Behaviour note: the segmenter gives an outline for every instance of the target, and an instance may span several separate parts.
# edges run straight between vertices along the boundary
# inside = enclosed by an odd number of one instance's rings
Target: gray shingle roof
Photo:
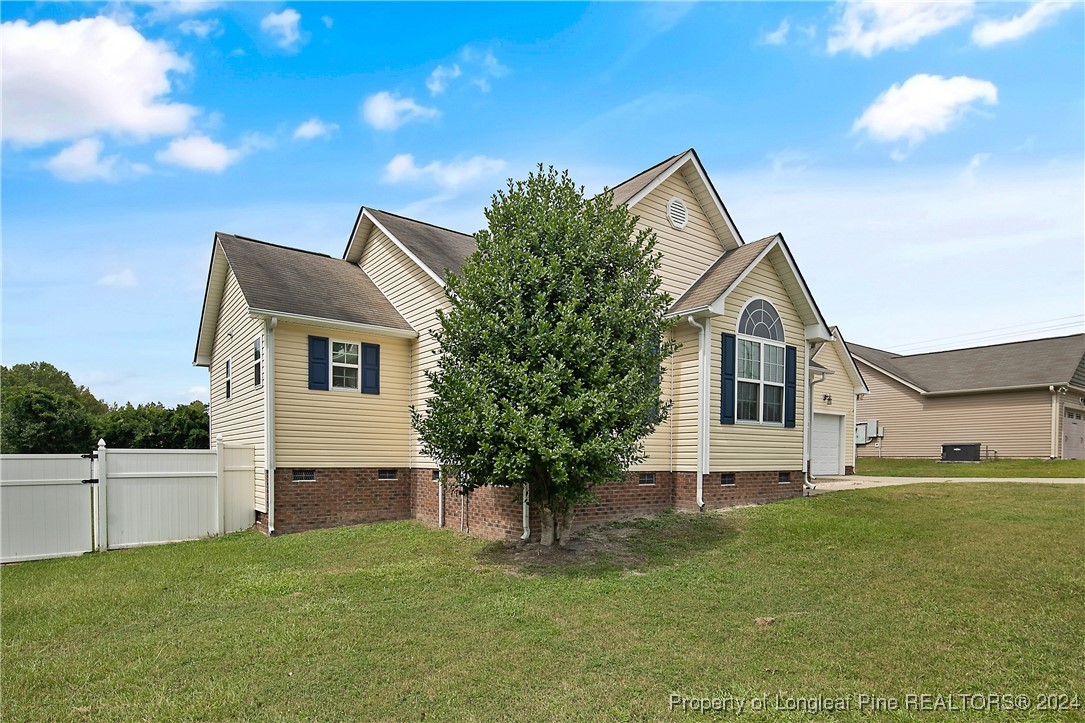
[[[1070,336],[1033,340],[987,346],[910,355],[901,355],[848,342],[848,348],[854,355],[871,363],[929,393],[941,393],[1015,387],[1069,384],[1085,359],[1085,333]]]
[[[613,188],[613,203],[617,206],[627,203],[630,199],[646,187],[668,168],[673,161],[688,151],[684,151],[670,157],[643,171],[629,179],[620,183]]]
[[[447,280],[446,270],[458,273],[469,255],[475,251],[477,246],[473,236],[376,209],[367,209],[391,234],[412,252],[418,259],[443,280]]]
[[[322,254],[285,247],[219,232],[216,237],[224,252],[250,308],[402,330],[411,330],[410,326],[364,272],[354,264]]]
[[[773,235],[744,245],[723,254],[702,275],[671,307],[670,313],[678,313],[704,308],[716,300],[746,269],[754,260],[777,237]]]

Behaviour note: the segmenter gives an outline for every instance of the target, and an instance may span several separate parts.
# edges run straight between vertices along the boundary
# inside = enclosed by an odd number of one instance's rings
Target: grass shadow
[[[578,531],[566,547],[545,548],[536,542],[490,542],[475,555],[480,564],[500,567],[513,574],[528,576],[600,577],[617,574],[642,574],[649,569],[668,566],[734,540],[741,530],[738,515],[715,512],[693,513],[666,511],[655,516],[593,526]]]

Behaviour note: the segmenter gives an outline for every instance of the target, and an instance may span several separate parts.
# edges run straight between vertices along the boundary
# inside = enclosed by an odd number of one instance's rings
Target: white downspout
[[[438,527],[443,528],[445,524],[444,495],[444,490],[443,479],[441,478],[440,471],[438,471]]]
[[[275,440],[274,417],[275,413],[274,400],[275,402],[274,387],[275,380],[274,371],[274,333],[278,320],[276,316],[265,320],[266,340],[264,380],[265,388],[265,469],[268,476],[267,498],[268,516],[268,531],[269,537],[275,530],[274,520]]]
[[[859,398],[860,394],[853,394],[853,413],[851,429],[851,444],[853,452],[852,456],[853,464],[853,474],[857,463],[857,445],[855,441],[855,430],[857,423],[857,402]]]
[[[707,446],[705,430],[705,425],[707,420],[706,403],[708,381],[706,373],[707,345],[706,341],[707,333],[706,326],[698,323],[691,314],[687,319],[688,323],[699,329],[699,362],[697,432],[697,488],[696,499],[699,510],[703,510],[705,506],[703,495],[703,477],[705,465],[704,460]]]
[[[1049,386],[1052,401],[1051,412],[1050,458],[1055,460],[1058,456],[1058,395],[1054,386]]]
[[[523,517],[523,533],[520,539],[525,542],[529,540],[530,536],[530,517],[529,504],[530,486],[527,482],[522,485],[523,507],[522,511]]]

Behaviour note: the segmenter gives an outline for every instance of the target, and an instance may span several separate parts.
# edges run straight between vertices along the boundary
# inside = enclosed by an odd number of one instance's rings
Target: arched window
[[[784,423],[785,381],[785,362],[786,356],[784,330],[779,314],[769,301],[762,299],[754,299],[748,303],[740,316],[737,328],[736,361],[736,417],[738,421],[777,424]]]
[[[754,299],[746,307],[742,313],[738,325],[738,333],[743,335],[759,337],[783,343],[784,337],[782,323],[779,315],[771,303],[763,299]]]

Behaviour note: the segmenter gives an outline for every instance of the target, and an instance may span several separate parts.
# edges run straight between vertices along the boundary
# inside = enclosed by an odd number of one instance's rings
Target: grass
[[[856,474],[869,476],[967,478],[985,477],[992,478],[1085,478],[1085,460],[1007,459],[974,463],[943,463],[930,459],[860,457],[856,461]]]
[[[1085,538],[1081,533],[1085,486],[980,483],[891,487],[802,498],[719,514],[673,514],[590,532],[576,551],[550,555],[530,547],[489,543],[407,522],[334,529],[270,539],[249,532],[203,541],[14,565],[1,568],[2,714],[3,721],[133,719],[519,719],[656,719],[682,714],[667,710],[670,696],[784,696],[980,692],[1076,694],[1084,700]],[[808,719],[771,709],[748,720]],[[824,719],[869,719],[854,710]],[[912,711],[880,715],[878,719],[912,719]]]

